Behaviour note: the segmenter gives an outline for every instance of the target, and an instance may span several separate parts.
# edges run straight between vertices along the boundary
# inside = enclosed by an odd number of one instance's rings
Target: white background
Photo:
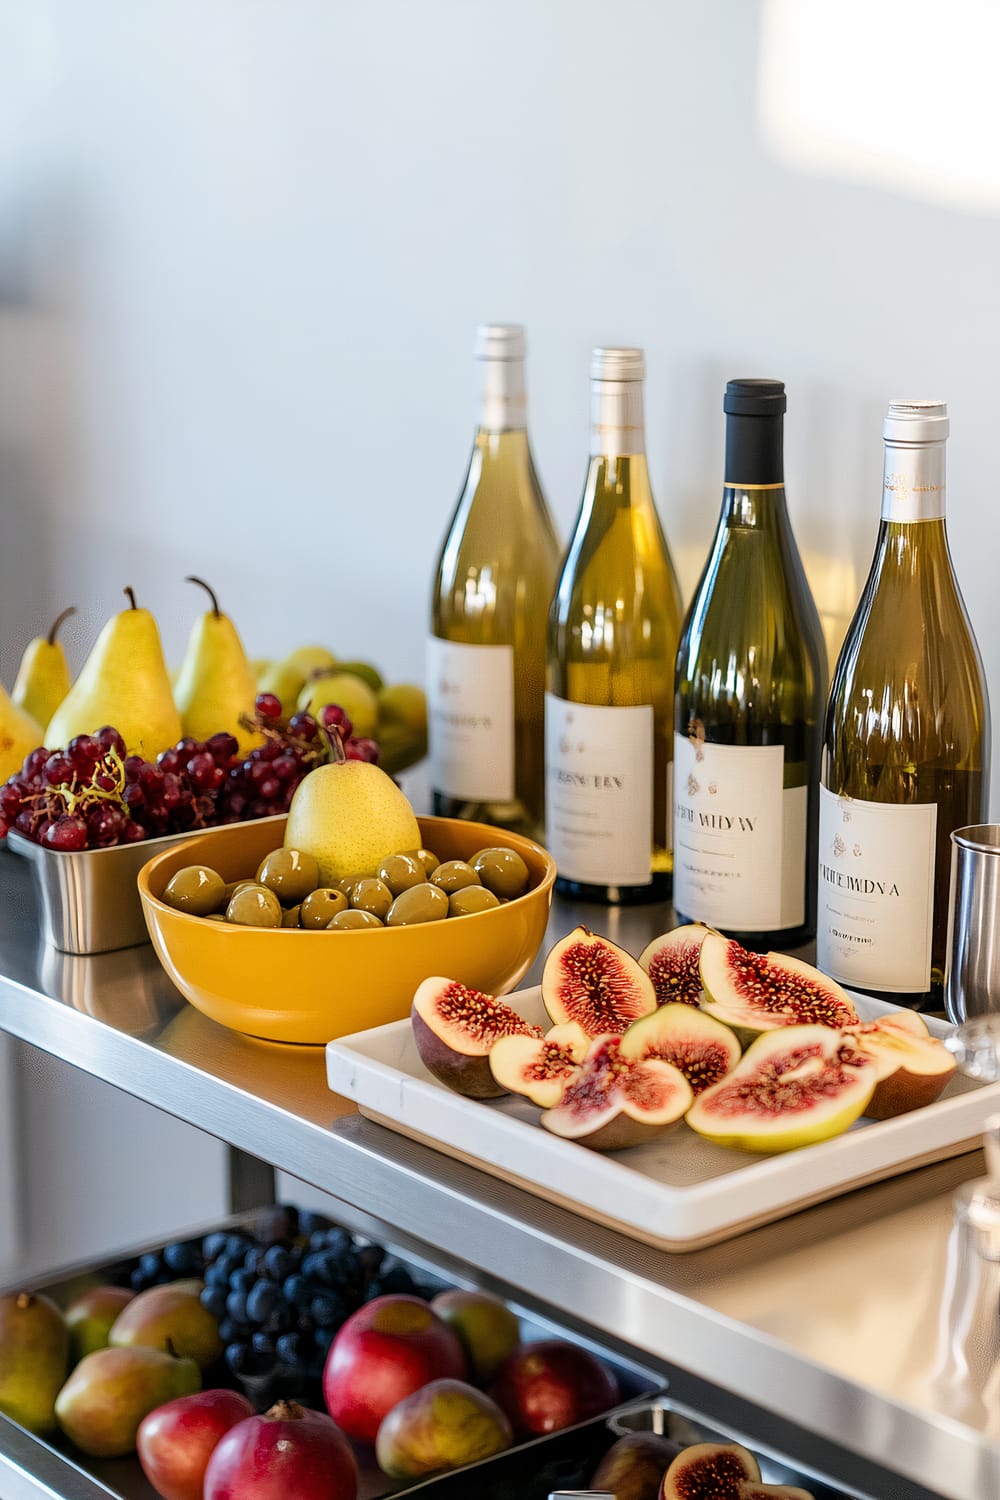
[[[587,350],[599,341],[643,344],[649,363],[647,422],[654,488],[687,596],[704,558],[717,511],[722,453],[721,387],[730,375],[772,375],[788,382],[787,453],[791,515],[833,649],[867,570],[880,504],[880,421],[889,396],[946,396],[952,407],[949,520],[954,559],[1000,705],[997,479],[998,171],[997,19],[987,1],[846,0],[836,7],[779,0],[365,0],[0,0],[0,675],[9,685],[23,644],[69,602],[81,607],[66,636],[76,665],[128,583],[157,614],[173,661],[202,602],[182,576],[194,570],[213,581],[255,656],[314,640],[377,662],[394,678],[419,678],[434,553],[459,487],[476,410],[470,347],[478,319],[522,320],[529,329],[528,403],[536,459],[562,534],[571,525],[587,460]],[[221,1189],[221,1153],[190,1133],[50,1062],[15,1049],[21,1160],[20,1255],[50,1263],[213,1211]]]

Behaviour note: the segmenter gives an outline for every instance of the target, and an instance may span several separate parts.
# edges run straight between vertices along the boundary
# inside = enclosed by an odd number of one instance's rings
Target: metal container
[[[31,863],[39,904],[41,934],[45,942],[68,954],[89,955],[135,946],[150,941],[136,883],[139,870],[156,854],[196,837],[210,836],[215,830],[192,830],[134,843],[78,852],[63,852],[47,849],[15,831],[8,832],[8,849]],[[278,822],[278,817],[258,820],[261,824]]]
[[[1000,1011],[1000,824],[984,824],[957,829],[951,833],[952,848],[945,975],[945,1002],[948,1016],[955,1024]]]

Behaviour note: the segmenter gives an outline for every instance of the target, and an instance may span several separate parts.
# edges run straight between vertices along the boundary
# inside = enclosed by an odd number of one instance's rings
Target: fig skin
[[[862,1050],[872,1055],[880,1069],[889,1070],[878,1081],[865,1113],[866,1117],[878,1120],[887,1119],[934,1102],[956,1072],[956,1061],[938,1037],[932,1036],[921,1018],[913,1011],[884,1016],[871,1023],[847,1030]]]
[[[654,1432],[631,1432],[617,1440],[602,1458],[590,1481],[590,1489],[605,1490],[615,1495],[616,1500],[659,1500],[662,1477],[673,1459],[682,1451],[679,1444]]]
[[[489,1054],[492,1047],[502,1036],[515,1035],[542,1036],[541,1030],[525,1021],[504,1002],[451,979],[435,976],[423,981],[415,993],[411,1008],[411,1022],[415,1043],[422,1061],[435,1078],[460,1094],[475,1099],[497,1098],[508,1092],[494,1078],[490,1068]]]
[[[820,1024],[839,1029],[858,1024],[858,1017],[850,997],[838,984],[810,965],[786,955],[771,953],[760,955],[744,949],[740,944],[710,931],[701,946],[700,969],[705,995],[700,1008],[734,1029],[743,1041],[750,1041],[762,1033],[794,1025]]]
[[[633,957],[615,944],[580,925],[550,949],[544,964],[541,983],[543,1005],[555,1025],[576,1022],[592,1038],[623,1033],[631,1022],[656,1009],[656,996],[651,980]]]

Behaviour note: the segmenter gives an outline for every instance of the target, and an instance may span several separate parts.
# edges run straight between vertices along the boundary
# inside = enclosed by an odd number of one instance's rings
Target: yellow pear
[[[57,638],[57,633],[64,620],[76,612],[75,605],[64,610],[55,620],[47,635],[33,639],[25,649],[11,695],[13,702],[40,725],[46,726],[70,689],[71,681],[68,665],[62,645]]]
[[[391,778],[372,763],[346,759],[317,767],[305,776],[293,795],[286,826],[284,845],[313,855],[317,861],[322,886],[329,886],[350,875],[372,875],[386,856],[421,847],[420,829],[410,803]]]
[[[54,1302],[41,1294],[18,1292],[0,1296],[0,1411],[35,1434],[45,1434],[56,1427],[55,1400],[66,1377],[69,1360],[69,1333],[63,1316]]]
[[[175,682],[174,699],[181,716],[184,735],[203,742],[216,732],[227,731],[236,736],[241,757],[262,742],[262,736],[246,729],[240,722],[241,717],[252,715],[256,693],[256,681],[238,633],[231,619],[220,611],[214,591],[201,579],[191,576],[186,581],[197,583],[208,592],[212,608],[197,619],[192,630],[184,660]]]
[[[43,743],[42,730],[31,717],[13,703],[2,684],[0,684],[0,785],[19,769],[29,752]]]
[[[137,1427],[148,1412],[178,1397],[198,1392],[202,1385],[199,1367],[191,1358],[174,1356],[148,1346],[103,1348],[88,1354],[80,1361],[62,1387],[55,1402],[55,1415],[62,1430],[80,1450],[93,1457],[119,1457],[135,1450]]]
[[[353,674],[336,672],[332,674],[319,676],[305,684],[298,700],[298,711],[309,712],[319,720],[323,707],[335,703],[343,708],[351,720],[355,736],[364,737],[374,735],[378,721],[378,706],[375,693],[365,681]]]
[[[307,681],[318,673],[335,670],[336,658],[326,648],[315,646],[298,647],[282,660],[271,663],[258,679],[258,691],[262,693],[273,693],[279,700],[287,716],[294,712],[296,702]]]
[[[132,589],[125,588],[131,607],[112,617],[103,628],[75,683],[47,727],[45,742],[51,749],[64,746],[78,734],[92,734],[105,725],[116,727],[126,741],[127,752],[151,759],[181,737],[181,721],[173,697],[156,622],[150,611],[137,607]]]

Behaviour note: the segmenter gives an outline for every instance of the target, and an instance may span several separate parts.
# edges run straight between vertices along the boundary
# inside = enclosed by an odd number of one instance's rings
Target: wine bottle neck
[[[524,358],[487,358],[482,360],[483,374],[482,399],[479,425],[481,431],[492,433],[526,430],[526,400]]]
[[[881,515],[883,521],[908,523],[941,519],[945,517],[945,461],[946,446],[944,442],[914,443],[885,442],[883,492]]]
[[[615,459],[619,457],[645,454],[643,388],[641,380],[619,381],[593,380],[591,387],[590,455],[595,458]]]

